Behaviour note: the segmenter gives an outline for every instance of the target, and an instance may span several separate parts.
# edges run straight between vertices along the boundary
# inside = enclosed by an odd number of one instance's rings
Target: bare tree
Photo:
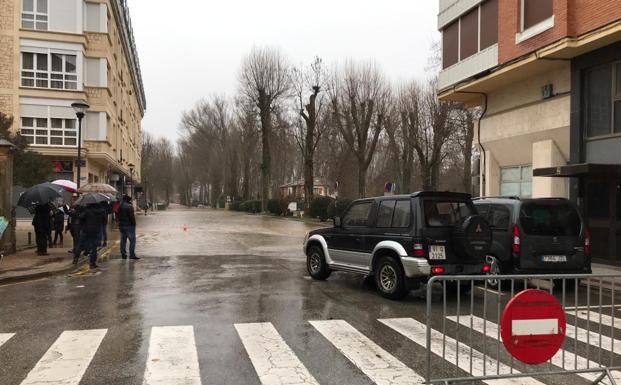
[[[301,152],[304,171],[304,189],[305,207],[308,212],[313,199],[314,189],[314,158],[316,150],[322,136],[329,126],[324,118],[325,103],[322,92],[326,82],[326,74],[323,68],[321,59],[317,56],[308,69],[300,68],[293,69],[293,84],[296,94],[300,116],[303,121],[297,127],[294,134],[297,144]],[[306,99],[308,94],[308,101]]]
[[[242,96],[255,106],[260,117],[261,127],[262,158],[261,171],[262,178],[261,185],[262,211],[267,211],[267,201],[270,195],[271,177],[271,158],[270,139],[272,128],[272,113],[278,101],[286,95],[290,88],[289,67],[286,59],[278,50],[267,48],[254,48],[243,61],[239,77],[240,89]]]
[[[358,197],[365,197],[367,170],[372,160],[381,133],[383,129],[387,113],[390,90],[383,76],[377,66],[373,62],[361,63],[348,62],[343,70],[336,74],[332,79],[330,89],[330,95],[333,121],[350,149],[356,157],[358,166]]]

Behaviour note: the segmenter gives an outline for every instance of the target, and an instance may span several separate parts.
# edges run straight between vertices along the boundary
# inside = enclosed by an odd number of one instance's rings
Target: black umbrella
[[[76,205],[81,206],[86,206],[94,204],[99,204],[105,202],[110,202],[110,197],[101,193],[86,193],[88,194],[83,194],[75,203]]]
[[[29,208],[38,205],[43,205],[48,204],[63,196],[64,187],[50,183],[43,183],[34,186],[28,189],[21,194],[18,201],[18,205],[25,208]]]

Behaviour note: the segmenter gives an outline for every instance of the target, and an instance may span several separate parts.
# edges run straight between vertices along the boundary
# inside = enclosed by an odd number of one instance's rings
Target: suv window
[[[492,208],[491,214],[489,217],[489,222],[491,226],[495,229],[502,230],[508,230],[509,225],[511,221],[510,219],[511,217],[510,210],[506,207],[502,205],[493,205]]]
[[[522,204],[520,212],[520,223],[525,233],[530,235],[553,236],[577,236],[580,234],[581,224],[580,218],[574,207],[566,203],[559,204],[555,202],[526,202]]]
[[[392,219],[396,200],[384,200],[386,201],[381,201],[379,207],[376,227],[391,227]]]
[[[411,208],[410,200],[385,200],[380,202],[377,219],[376,227],[381,228],[406,228],[410,226]]]
[[[343,226],[350,227],[367,226],[369,213],[373,202],[362,202],[353,204],[346,214],[343,220]]]
[[[392,227],[399,228],[404,228],[409,227],[410,223],[411,213],[411,200],[400,200],[396,202],[392,222]]]
[[[491,205],[489,204],[482,204],[476,203],[478,204],[475,204],[476,209],[480,216],[481,216],[487,220],[488,220],[488,214],[490,210]]]
[[[432,227],[451,227],[453,226],[463,219],[473,214],[472,208],[465,202],[434,200],[424,200],[423,204],[424,206],[425,221],[427,226]]]

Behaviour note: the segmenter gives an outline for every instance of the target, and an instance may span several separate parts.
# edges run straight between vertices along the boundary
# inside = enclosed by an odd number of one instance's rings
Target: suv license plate
[[[445,246],[441,245],[431,245],[430,248],[429,259],[432,260],[444,260],[446,259]]]
[[[545,255],[543,256],[542,257],[542,261],[545,262],[567,262],[567,257],[564,255]]]

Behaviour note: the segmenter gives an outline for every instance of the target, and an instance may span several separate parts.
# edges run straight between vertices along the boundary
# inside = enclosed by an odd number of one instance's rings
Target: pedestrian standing
[[[55,232],[54,236],[53,245],[54,247],[58,245],[62,247],[63,245],[63,235],[65,216],[64,207],[59,207],[55,212],[53,218],[54,232]],[[60,238],[60,243],[57,242]]]
[[[97,247],[100,241],[101,227],[104,221],[105,211],[97,204],[90,204],[80,214],[79,218],[81,231],[80,236],[80,245],[89,256],[89,264],[91,269],[97,268]]]
[[[50,208],[48,204],[42,204],[36,206],[34,210],[34,217],[32,223],[34,227],[37,247],[37,255],[43,256],[50,255],[47,253],[48,239],[48,235],[51,230],[50,215]]]
[[[136,222],[134,209],[131,203],[131,197],[124,194],[122,203],[119,210],[119,227],[121,235],[120,247],[121,249],[121,257],[126,260],[127,256],[126,245],[128,238],[130,243],[129,248],[129,258],[135,260],[141,259],[135,255],[136,237]]]
[[[107,232],[108,220],[108,216],[111,212],[111,207],[109,206],[111,205],[106,202],[102,202],[101,207],[104,212],[103,224],[102,224],[100,236],[100,240],[101,242],[99,246],[103,247],[102,248],[107,246]]]

